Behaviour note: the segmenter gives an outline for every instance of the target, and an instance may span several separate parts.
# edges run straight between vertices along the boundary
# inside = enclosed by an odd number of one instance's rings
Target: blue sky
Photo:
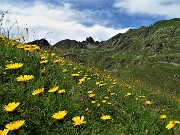
[[[84,40],[90,36],[99,41],[106,40],[115,35],[119,33],[125,32],[130,28],[138,28],[142,26],[149,26],[157,21],[161,20],[165,20],[180,17],[180,0],[25,0],[27,1],[21,0],[0,0],[1,7],[0,11],[6,11],[10,9],[8,13],[5,17],[3,25],[4,30],[9,28],[13,25],[13,27],[10,32],[12,36],[16,36],[24,34],[27,38],[27,40],[32,40],[36,39],[45,38],[53,44],[60,40],[67,39],[74,39],[80,41]],[[26,26],[29,30],[29,34],[28,36],[25,30]],[[19,32],[17,32],[17,25],[19,28]],[[13,23],[17,20],[18,23]]]

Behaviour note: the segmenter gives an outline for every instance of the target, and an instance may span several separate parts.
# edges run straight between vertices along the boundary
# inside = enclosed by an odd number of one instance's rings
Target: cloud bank
[[[84,12],[73,8],[73,6],[69,3],[56,3],[56,5],[49,3],[45,3],[41,1],[35,1],[31,3],[21,2],[23,1],[17,2],[13,2],[1,1],[1,11],[5,11],[9,10],[8,14],[6,14],[3,27],[7,30],[8,28],[13,27],[10,30],[11,36],[15,36],[24,34],[27,38],[28,41],[33,41],[31,40],[45,38],[53,44],[60,40],[67,39],[74,39],[80,41],[85,40],[85,38],[90,36],[99,41],[106,40],[118,33],[126,32],[130,28],[122,28],[116,29],[105,26],[98,23],[94,23],[94,24],[90,26],[82,25],[85,20],[93,21],[93,18],[89,18],[89,14],[88,11]],[[27,33],[26,28],[28,28],[28,36]],[[19,32],[17,31],[19,27]]]
[[[121,12],[125,12],[130,15],[138,15],[136,14],[142,15],[159,16],[163,16],[168,19],[171,18],[179,18],[180,16],[180,1],[178,0],[117,0],[114,5],[114,7],[119,8],[119,9]]]

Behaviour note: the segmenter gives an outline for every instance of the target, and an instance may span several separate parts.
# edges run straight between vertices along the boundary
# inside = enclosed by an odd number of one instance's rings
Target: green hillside
[[[180,77],[179,58],[179,38],[178,34],[179,30],[179,19],[173,19],[173,20],[158,22],[149,27],[142,27],[139,29],[133,29],[123,34],[119,34],[104,42],[99,43],[88,39],[84,42],[71,41],[78,46],[72,45],[70,40],[65,40],[51,47],[49,43],[44,39],[33,42],[27,44],[23,42],[24,36],[10,39],[3,35],[0,35],[0,98],[0,135],[60,135],[157,135],[179,135],[180,131],[180,108],[179,81]],[[163,37],[163,47],[159,47],[159,39],[163,34],[160,32],[158,36],[154,36],[157,31],[168,32],[171,24],[174,30],[172,38],[168,37]],[[83,42],[86,48],[78,48]],[[145,49],[150,40],[150,47]]]
[[[179,94],[180,80],[180,21],[179,17],[174,19],[160,21],[148,27],[143,27],[143,26],[138,29],[129,29],[126,33],[122,33],[118,34],[106,41],[102,43],[97,47],[92,49],[87,49],[86,51],[82,51],[77,54],[76,52],[66,52],[67,55],[73,54],[73,59],[80,61],[88,65],[94,65],[101,69],[104,69],[118,76],[121,76],[127,80],[128,78],[132,82],[135,80],[143,81],[145,83],[150,87],[157,87],[161,89],[167,91],[175,91]]]

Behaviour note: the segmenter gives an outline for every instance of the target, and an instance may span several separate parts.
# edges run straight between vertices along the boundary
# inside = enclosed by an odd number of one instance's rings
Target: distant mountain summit
[[[37,40],[31,41],[33,42],[29,42],[26,44],[34,44],[40,46],[41,48],[50,47],[51,46],[49,42],[45,39],[43,38],[44,39]]]
[[[72,59],[86,62],[90,62],[100,68],[107,69],[137,67],[144,67],[158,62],[162,63],[171,62],[175,65],[180,65],[180,18],[175,18],[170,20],[165,20],[159,21],[155,23],[148,27],[143,26],[137,29],[130,29],[125,33],[120,33],[114,36],[108,40],[103,42],[98,42],[94,41],[91,37],[87,38],[85,41],[79,42],[72,40],[67,40],[61,41],[55,45],[60,47],[62,52],[64,47],[65,53],[69,56],[73,55]],[[81,49],[86,49],[85,51]],[[73,49],[68,48],[74,48]]]
[[[80,41],[72,40],[68,39],[62,40],[53,45],[53,48],[70,49],[87,49],[96,47],[101,43],[97,41],[93,41],[95,40],[91,37],[87,37],[89,38],[86,38],[86,40],[81,42]]]
[[[103,44],[101,45],[101,49],[104,50],[116,50],[116,52],[122,51],[124,52],[128,52],[145,53],[149,54],[162,53],[172,53],[177,52],[180,46],[179,44],[180,42],[180,18],[175,18],[175,19],[159,21],[148,27],[143,26],[137,29],[131,29],[127,31],[128,32],[122,34],[122,33],[116,35],[108,40]]]

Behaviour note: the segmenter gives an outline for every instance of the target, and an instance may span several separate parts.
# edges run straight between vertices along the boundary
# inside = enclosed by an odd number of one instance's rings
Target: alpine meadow
[[[155,23],[147,28],[143,26],[137,29],[131,29],[124,33],[120,33],[111,38],[106,41],[99,42],[90,37],[83,42],[68,39],[60,41],[52,45],[45,39],[38,39],[27,43],[26,36],[20,35],[17,37],[9,37],[9,31],[0,33],[0,108],[0,135],[179,135],[180,133],[180,50],[180,18],[175,18],[170,20],[163,20]],[[6,14],[1,12],[0,21],[0,30],[3,30],[2,22]]]

